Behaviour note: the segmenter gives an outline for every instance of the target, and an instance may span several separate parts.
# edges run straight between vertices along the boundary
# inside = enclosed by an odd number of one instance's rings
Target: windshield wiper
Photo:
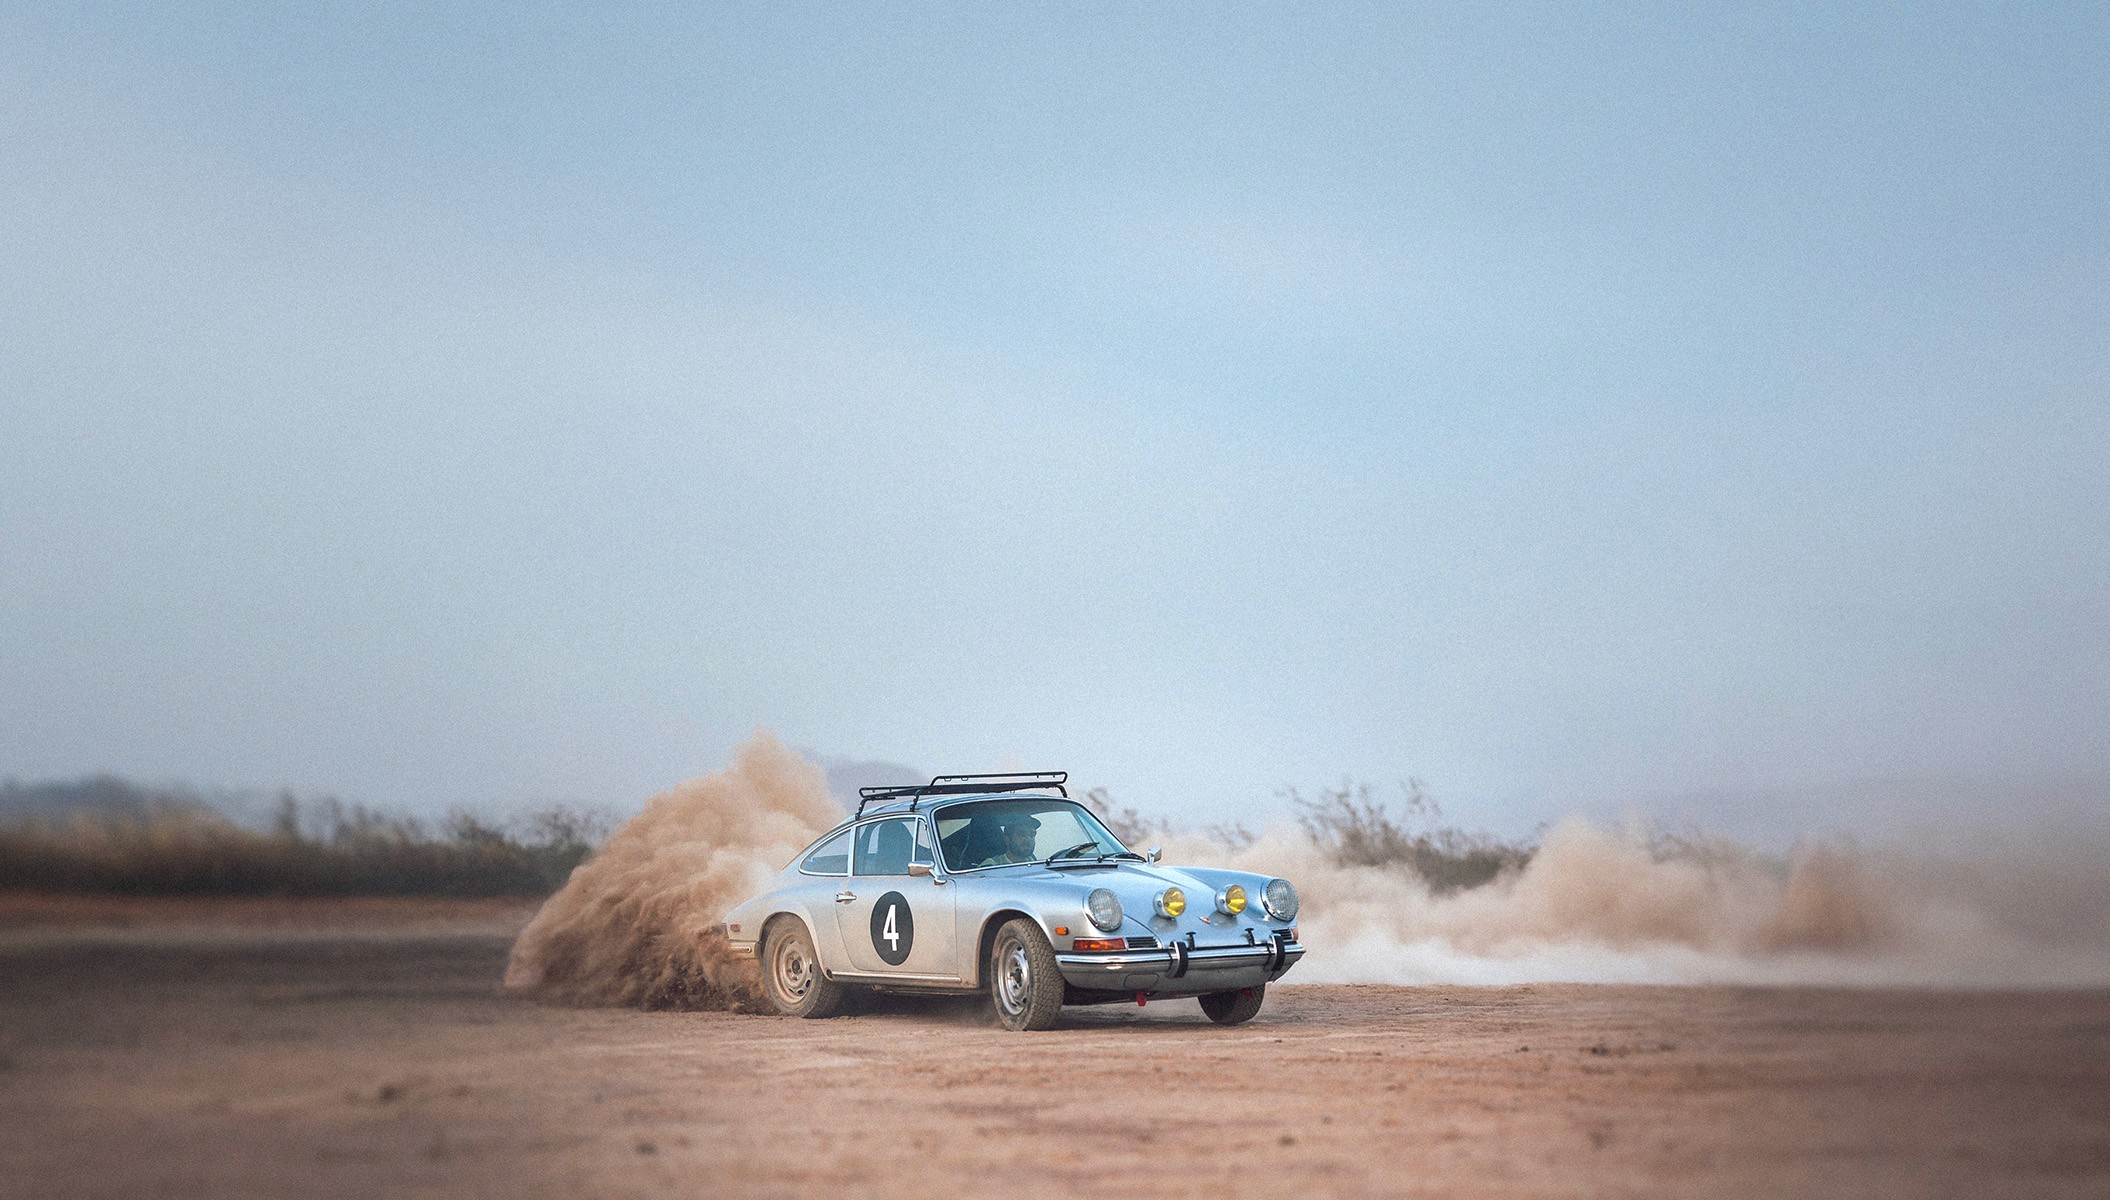
[[[1123,849],[1116,851],[1104,851],[1092,857],[1094,862],[1105,862],[1111,860],[1132,860],[1142,862],[1149,862],[1147,855]],[[1044,863],[1051,866],[1057,859],[1067,859],[1100,845],[1095,841],[1074,846],[1050,856]]]

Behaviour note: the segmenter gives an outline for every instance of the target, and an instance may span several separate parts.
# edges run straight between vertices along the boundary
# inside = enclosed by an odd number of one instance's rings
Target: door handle
[[[853,902],[856,898],[853,892],[845,891],[837,893],[834,898],[837,903],[845,904]]]

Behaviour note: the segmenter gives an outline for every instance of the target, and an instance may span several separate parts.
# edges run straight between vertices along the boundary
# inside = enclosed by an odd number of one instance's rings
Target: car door
[[[936,867],[928,822],[920,815],[879,819],[855,829],[850,875],[835,898],[839,931],[854,972],[931,980],[957,981],[961,976],[956,950],[954,889]],[[917,865],[927,874],[911,875],[910,865]]]

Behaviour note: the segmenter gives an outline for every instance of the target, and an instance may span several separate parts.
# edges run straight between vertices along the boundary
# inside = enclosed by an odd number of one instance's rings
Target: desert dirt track
[[[561,1009],[506,997],[497,986],[520,906],[368,905],[77,911],[15,900],[0,921],[0,1196],[140,1196],[1615,1195],[2110,1195],[2110,992],[2005,993],[1555,986],[1501,988],[1277,987],[1256,1023],[1228,1030],[1209,1025],[1192,1002],[1073,1010],[1057,1032],[1016,1036],[982,1024],[968,1004],[905,1000],[825,1023],[725,1014]]]

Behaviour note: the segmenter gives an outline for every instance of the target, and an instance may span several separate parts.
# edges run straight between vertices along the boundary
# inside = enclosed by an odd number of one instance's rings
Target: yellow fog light
[[[1185,911],[1186,899],[1183,892],[1176,887],[1164,890],[1156,897],[1156,909],[1161,916],[1170,917],[1177,917]]]
[[[1230,915],[1236,915],[1243,912],[1247,906],[1247,896],[1242,886],[1232,885],[1218,892],[1216,899],[1218,910]]]

